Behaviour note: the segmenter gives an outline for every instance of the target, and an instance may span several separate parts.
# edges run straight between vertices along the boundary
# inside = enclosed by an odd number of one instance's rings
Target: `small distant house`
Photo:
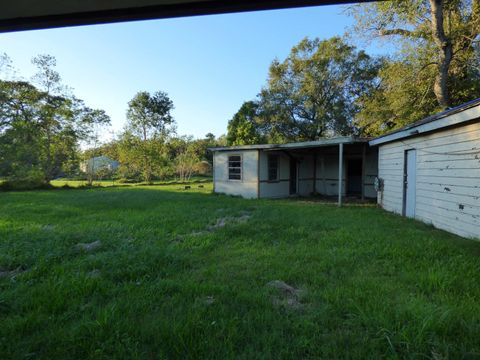
[[[210,148],[214,152],[213,163],[214,192],[242,196],[248,198],[280,198],[298,195],[305,196],[316,194],[337,197],[340,204],[344,196],[356,196],[362,198],[376,198],[377,194],[374,188],[374,180],[377,175],[377,149],[369,146],[368,140],[352,137],[339,137],[315,141],[283,144],[274,144],[252,145]]]
[[[378,175],[383,184],[378,195],[378,202],[384,209],[429,223],[437,227],[465,237],[480,238],[480,98],[473,101],[432,116],[398,130],[370,141],[370,146],[378,146]]]
[[[115,171],[119,166],[119,162],[112,159],[106,156],[99,156],[88,159],[80,164],[80,170],[86,173],[96,173],[103,170],[111,171]]]

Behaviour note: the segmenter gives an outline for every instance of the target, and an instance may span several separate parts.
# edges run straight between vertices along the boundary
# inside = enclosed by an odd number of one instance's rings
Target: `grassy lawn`
[[[86,186],[89,182],[85,180],[57,179],[59,180],[53,180],[49,183],[55,187],[62,187],[66,185],[70,187],[77,187]],[[93,181],[93,185],[100,187],[123,186],[132,186],[145,185],[141,183],[123,183],[118,181],[108,180],[97,180]],[[205,176],[194,176],[189,180],[183,183],[186,184],[205,183],[211,181],[211,177]],[[151,185],[172,185],[177,184],[182,182],[178,180],[173,179],[169,180],[161,181],[159,180],[153,181]]]
[[[0,358],[84,359],[89,358],[168,359],[361,358],[480,358],[480,243],[462,239],[420,223],[389,214],[372,206],[349,206],[339,209],[333,205],[297,200],[250,200],[212,195],[209,183],[202,188],[195,184],[189,191],[178,185],[0,193],[0,270],[4,275],[0,280]],[[285,293],[266,285],[273,280],[281,280],[298,290],[293,304]],[[94,242],[101,245],[91,251],[79,249],[77,244]]]

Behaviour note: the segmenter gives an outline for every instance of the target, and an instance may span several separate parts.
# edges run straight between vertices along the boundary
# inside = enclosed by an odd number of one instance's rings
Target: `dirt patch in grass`
[[[20,266],[14,269],[8,269],[0,268],[0,279],[5,278],[13,278],[22,273],[26,271],[22,266]]]
[[[247,223],[251,217],[251,212],[241,211],[238,216],[228,216],[222,217],[217,219],[213,225],[208,225],[205,230],[197,231],[192,232],[186,235],[178,235],[174,241],[181,242],[185,236],[194,236],[192,237],[201,236],[213,232],[221,228],[223,228],[229,225],[234,225]]]
[[[274,306],[281,307],[293,310],[301,310],[304,308],[304,304],[301,301],[304,294],[304,290],[299,289],[292,286],[280,280],[275,280],[268,283],[267,282],[267,286],[276,290],[276,295],[272,298],[272,302]]]
[[[214,223],[216,224],[207,227],[207,231],[210,232],[214,231],[220,228],[222,228],[228,225],[235,224],[241,224],[245,223],[251,218],[250,214],[245,213],[237,217],[229,216],[220,218]]]
[[[102,275],[101,274],[100,270],[96,269],[92,269],[94,270],[88,272],[87,275],[88,278],[93,278],[91,279],[98,278]]]
[[[90,243],[79,243],[75,245],[75,250],[81,252],[92,252],[98,250],[102,245],[101,241],[98,240]]]

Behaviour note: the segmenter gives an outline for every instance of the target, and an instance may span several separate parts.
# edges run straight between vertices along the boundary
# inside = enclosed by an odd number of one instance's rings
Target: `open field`
[[[61,187],[65,186],[74,187],[78,187],[87,186],[88,182],[85,180],[57,179],[59,180],[53,180],[49,183],[55,187]],[[123,183],[117,180],[97,180],[93,182],[93,186],[105,187],[118,186],[141,186],[145,184],[132,182],[133,183]],[[206,176],[194,176],[189,180],[184,183],[186,184],[210,182],[211,178]],[[183,182],[176,180],[172,180],[161,181],[159,180],[153,181],[151,185],[172,185]]]
[[[333,205],[301,200],[248,200],[211,194],[211,184],[203,188],[193,185],[190,191],[179,185],[164,186],[100,188],[81,190],[55,190],[0,193],[0,358],[138,359],[319,358],[480,358],[480,243],[462,239],[420,223],[389,214],[372,206],[349,206],[339,209]],[[282,280],[294,288],[282,291],[267,284],[274,280]]]

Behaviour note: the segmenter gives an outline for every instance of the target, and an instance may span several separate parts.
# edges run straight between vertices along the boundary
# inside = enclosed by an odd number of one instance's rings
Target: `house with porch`
[[[341,205],[344,196],[355,196],[362,199],[368,198],[375,199],[377,195],[374,185],[374,180],[377,176],[377,161],[378,155],[376,147],[369,146],[368,139],[352,137],[338,137],[314,141],[283,144],[248,145],[211,148],[214,154],[213,161],[214,192],[242,196],[248,198],[279,198],[298,195],[307,196],[316,194],[335,197]]]
[[[397,130],[370,140],[352,137],[340,137],[300,143],[237,146],[213,148],[214,156],[214,191],[251,198],[278,198],[298,195],[307,196],[316,194],[335,197],[340,206],[345,196],[352,196],[363,199],[377,199],[378,204],[386,210],[422,221],[464,237],[480,239],[480,98],[433,115]]]

